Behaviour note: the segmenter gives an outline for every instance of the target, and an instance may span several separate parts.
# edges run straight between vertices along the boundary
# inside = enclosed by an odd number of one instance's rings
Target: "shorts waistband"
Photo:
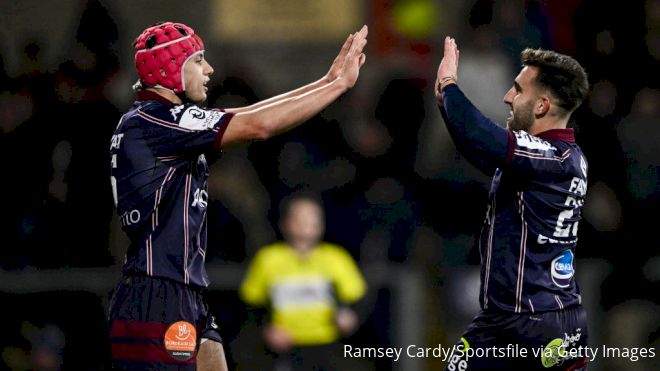
[[[205,291],[205,288],[199,286],[187,284],[177,281],[167,277],[153,276],[148,276],[143,274],[135,273],[123,273],[122,282],[124,282],[127,280],[140,280],[144,282],[149,281],[159,281],[166,282],[173,285],[201,294]]]

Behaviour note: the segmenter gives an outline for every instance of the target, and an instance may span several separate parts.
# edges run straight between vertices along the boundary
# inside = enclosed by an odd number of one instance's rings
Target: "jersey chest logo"
[[[570,284],[571,279],[574,275],[574,253],[570,250],[566,250],[554,259],[553,260],[551,266],[551,276],[553,281],[558,287],[563,288],[567,288]]]

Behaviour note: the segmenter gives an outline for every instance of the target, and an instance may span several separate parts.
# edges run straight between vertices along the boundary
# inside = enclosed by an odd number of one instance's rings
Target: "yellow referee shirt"
[[[366,284],[356,264],[350,255],[340,246],[322,242],[303,257],[287,244],[280,242],[262,248],[251,262],[246,276],[240,288],[240,295],[245,302],[254,306],[264,306],[270,303],[272,310],[272,323],[288,332],[296,345],[320,345],[335,342],[340,337],[334,321],[335,310],[338,302],[351,304],[365,295]]]

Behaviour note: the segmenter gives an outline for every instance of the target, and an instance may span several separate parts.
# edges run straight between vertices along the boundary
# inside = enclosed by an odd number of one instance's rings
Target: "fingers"
[[[341,76],[345,77],[342,82],[348,90],[353,87],[358,77],[360,68],[363,66],[366,60],[366,55],[362,52],[367,43],[368,27],[365,25],[357,32],[353,36],[349,51],[347,53],[342,67]]]
[[[459,53],[457,45],[455,39],[447,35],[444,40],[444,54],[439,66],[438,65],[437,78],[436,82],[439,90],[441,82],[446,81],[447,78],[457,79],[457,73]]]
[[[344,55],[347,54],[350,49],[351,46],[355,35],[354,34],[350,34],[342,46],[340,53],[340,55]]]
[[[367,42],[366,38],[368,34],[368,28],[365,24],[356,34],[353,40],[350,52],[351,56],[358,56],[362,51]]]
[[[335,59],[337,61],[341,61],[348,53],[351,48],[355,35],[356,34],[350,34],[345,41],[341,48],[339,53]]]
[[[361,27],[360,33],[362,33],[363,37],[366,38],[368,34],[368,26],[364,25],[363,25],[362,29]]]
[[[458,57],[458,51],[456,43],[454,38],[448,36],[445,38],[444,47],[444,56],[446,57],[448,56],[456,58]]]

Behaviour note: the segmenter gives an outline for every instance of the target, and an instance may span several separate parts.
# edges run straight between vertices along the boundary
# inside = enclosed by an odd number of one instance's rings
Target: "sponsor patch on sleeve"
[[[218,122],[225,113],[213,110],[205,110],[195,106],[189,106],[182,114],[179,123],[180,127],[192,130],[197,130],[199,131],[212,129]]]

